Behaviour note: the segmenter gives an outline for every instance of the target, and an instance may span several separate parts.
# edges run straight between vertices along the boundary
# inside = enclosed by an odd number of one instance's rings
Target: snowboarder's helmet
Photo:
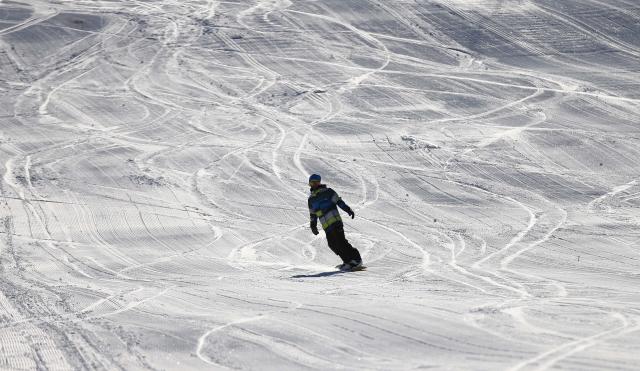
[[[317,183],[321,182],[321,176],[317,174],[312,174],[309,178],[309,184],[311,184],[317,182]]]

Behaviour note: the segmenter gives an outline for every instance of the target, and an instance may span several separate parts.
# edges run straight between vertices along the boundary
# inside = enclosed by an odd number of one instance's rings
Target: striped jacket
[[[342,226],[342,220],[336,206],[338,206],[346,212],[350,212],[350,208],[338,195],[333,189],[325,187],[327,185],[321,185],[317,188],[311,190],[311,193],[308,199],[308,204],[310,215],[310,222],[311,226],[316,226],[319,219],[323,229],[328,231],[337,226]]]

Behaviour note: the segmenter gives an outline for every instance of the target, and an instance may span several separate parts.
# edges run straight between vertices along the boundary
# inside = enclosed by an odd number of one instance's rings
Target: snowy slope
[[[2,175],[0,221],[0,369],[95,369],[410,370],[414,369],[535,370],[638,369],[640,356],[640,4],[632,0],[515,0],[129,1],[0,1],[0,166]],[[322,233],[316,237],[309,232],[306,178],[315,171],[355,209],[356,219],[346,221],[346,237],[362,252],[368,271],[345,274],[334,272],[339,259],[328,249]]]

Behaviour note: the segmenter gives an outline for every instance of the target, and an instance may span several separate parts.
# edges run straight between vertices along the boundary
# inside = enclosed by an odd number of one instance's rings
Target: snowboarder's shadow
[[[314,274],[302,274],[291,276],[291,278],[314,278],[325,277],[343,273],[345,272],[338,270],[335,271],[332,271],[322,272]]]

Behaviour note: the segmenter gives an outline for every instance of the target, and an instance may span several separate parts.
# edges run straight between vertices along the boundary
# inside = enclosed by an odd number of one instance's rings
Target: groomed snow
[[[140,1],[0,1],[0,369],[66,370],[70,369],[417,370],[421,369],[526,370],[638,370],[640,360],[640,6],[633,0],[504,0]],[[368,270],[344,274],[332,268],[340,261],[327,247],[323,234],[313,236],[308,227],[306,178],[315,171],[354,208],[357,218],[346,220],[346,237],[362,252]]]

